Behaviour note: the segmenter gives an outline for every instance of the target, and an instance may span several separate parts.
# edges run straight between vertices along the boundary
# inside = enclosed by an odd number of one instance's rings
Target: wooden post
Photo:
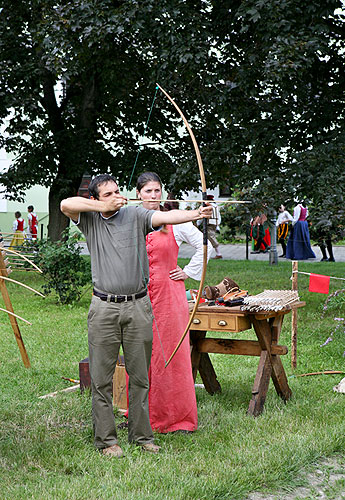
[[[297,364],[297,308],[292,308],[292,318],[291,341],[291,363],[292,369],[296,368]],[[297,291],[298,289],[298,261],[292,261],[292,290]]]
[[[8,315],[19,349],[25,367],[28,368],[30,367],[30,363],[29,359],[19,328],[16,318],[12,315]],[[0,279],[0,290],[7,310],[14,313],[12,305],[6,285],[5,280]],[[3,251],[0,247],[0,272],[2,276],[7,277],[6,265],[5,260],[3,255]]]
[[[90,388],[91,386],[91,379],[89,369],[89,358],[85,358],[79,362],[79,371],[80,389],[81,393],[83,393],[85,388]]]
[[[125,365],[117,362],[115,370],[113,377],[113,405],[119,409],[126,410],[128,409],[127,400],[126,377]]]
[[[275,210],[272,210],[272,214],[270,218],[270,222],[271,242],[271,247],[269,253],[269,264],[272,265],[276,265],[278,264],[277,243],[277,231],[276,226],[277,214]]]

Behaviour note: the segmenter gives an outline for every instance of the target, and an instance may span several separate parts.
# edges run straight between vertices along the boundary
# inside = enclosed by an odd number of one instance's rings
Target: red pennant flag
[[[312,292],[328,294],[329,292],[329,286],[330,278],[331,277],[322,275],[316,274],[310,274],[309,287],[309,291]]]

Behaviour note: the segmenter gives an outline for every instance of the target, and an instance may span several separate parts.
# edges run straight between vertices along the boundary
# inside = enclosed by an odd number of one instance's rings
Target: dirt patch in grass
[[[345,459],[341,457],[333,457],[329,459],[323,460],[313,472],[306,474],[306,486],[297,488],[291,492],[279,492],[272,494],[254,492],[250,494],[247,500],[314,500],[318,499],[333,500],[345,500]]]

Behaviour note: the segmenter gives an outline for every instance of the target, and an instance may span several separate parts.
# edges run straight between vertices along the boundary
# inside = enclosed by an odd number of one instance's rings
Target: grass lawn
[[[327,296],[308,292],[308,276],[299,275],[299,295],[308,305],[298,311],[298,367],[293,373],[289,355],[282,357],[293,396],[286,405],[278,397],[271,381],[263,415],[255,419],[246,415],[259,358],[239,356],[211,355],[223,392],[212,397],[200,387],[196,388],[198,405],[199,429],[193,434],[156,435],[156,442],[163,447],[159,455],[144,454],[138,447],[127,445],[127,429],[119,430],[119,441],[125,452],[125,458],[118,460],[104,458],[93,449],[90,394],[72,393],[41,401],[38,396],[70,386],[61,377],[78,378],[78,362],[87,356],[87,312],[91,292],[86,293],[79,304],[72,306],[58,306],[52,296],[43,299],[14,284],[8,284],[15,312],[32,322],[32,326],[19,322],[25,345],[32,365],[30,369],[24,368],[8,318],[2,313],[0,320],[0,500],[47,499],[89,500],[118,499],[127,500],[200,499],[215,500],[244,499],[253,491],[269,492],[290,491],[306,483],[306,473],[312,471],[322,458],[336,456],[344,464],[342,456],[345,450],[344,394],[334,393],[331,388],[345,375],[330,375],[299,377],[293,375],[309,372],[329,370],[344,370],[345,335],[341,334],[332,342],[321,348],[335,324],[333,318],[345,314],[345,302],[339,299],[336,307],[321,318],[322,307]],[[291,289],[291,262],[280,262],[277,267],[258,261],[210,261],[205,282],[213,286],[229,275],[253,295],[267,289]],[[300,263],[300,270],[345,278],[344,263]],[[15,272],[10,276],[39,289],[44,281],[36,274]],[[290,346],[291,320],[289,314],[285,319],[280,343]],[[330,292],[343,287],[341,281],[332,280]],[[252,331],[236,334],[234,338],[255,337]],[[198,283],[190,281],[186,286],[195,288]],[[116,415],[117,423],[122,422],[122,416]],[[344,483],[339,486],[338,493],[344,490]]]

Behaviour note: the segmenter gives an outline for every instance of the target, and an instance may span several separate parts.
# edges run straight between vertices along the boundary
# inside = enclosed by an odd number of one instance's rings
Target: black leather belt
[[[134,295],[116,295],[106,294],[96,291],[98,290],[93,289],[93,295],[100,298],[102,301],[113,302],[117,303],[122,302],[132,301],[132,300],[141,298],[147,295],[147,290],[145,290],[141,292]]]

